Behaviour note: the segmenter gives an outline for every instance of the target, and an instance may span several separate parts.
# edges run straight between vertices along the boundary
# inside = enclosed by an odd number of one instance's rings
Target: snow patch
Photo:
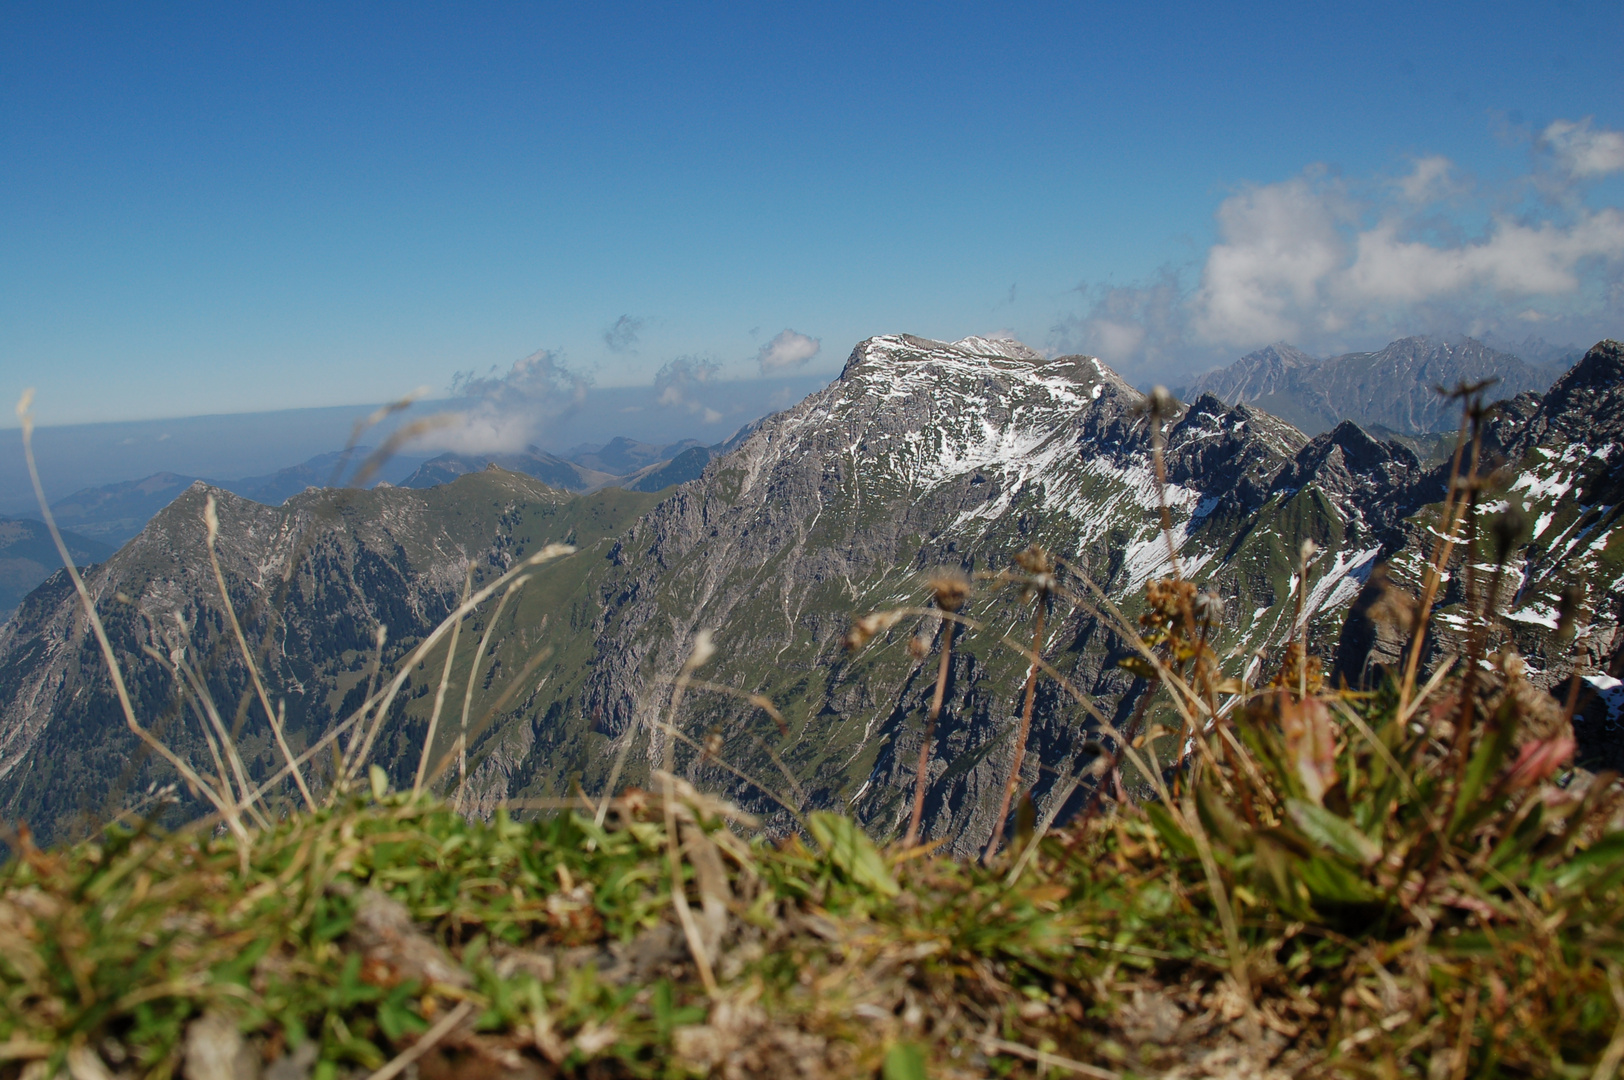
[[[1606,724],[1610,727],[1614,726],[1624,714],[1624,682],[1609,675],[1601,674],[1597,675],[1584,676],[1584,681],[1588,683],[1595,689],[1607,708]]]

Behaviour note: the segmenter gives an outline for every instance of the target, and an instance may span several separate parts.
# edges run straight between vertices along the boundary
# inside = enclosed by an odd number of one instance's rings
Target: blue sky
[[[178,5],[6,4],[0,21],[0,394],[35,386],[41,424],[372,402],[423,386],[443,394],[460,372],[520,403],[590,380],[601,387],[671,380],[834,372],[861,337],[900,330],[940,338],[1008,332],[1043,350],[1098,352],[1132,379],[1173,378],[1282,337],[1319,352],[1375,345],[1401,333],[1463,331],[1586,343],[1624,327],[1624,80],[1616,61],[1624,4],[1200,4]]]

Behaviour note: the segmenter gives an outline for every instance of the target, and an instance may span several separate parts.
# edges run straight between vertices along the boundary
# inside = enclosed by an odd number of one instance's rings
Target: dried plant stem
[[[206,546],[216,583],[235,638],[259,700],[266,713],[275,741],[308,808],[316,809],[317,805],[300,769],[296,766],[280,720],[270,701],[232,603],[217,553],[218,519],[215,498],[211,493],[205,503]]]
[[[804,827],[799,809],[761,780],[745,772],[721,757],[712,755],[710,761],[744,782],[753,786],[786,810]],[[701,753],[705,753],[705,747],[690,736],[661,721],[654,721],[655,728],[673,740],[680,742]]]
[[[953,640],[957,623],[945,619],[942,625],[943,643],[939,660],[938,672],[917,761],[914,796],[910,819],[904,841],[905,846],[912,847],[918,843],[929,777],[929,761],[933,747],[936,725],[943,706],[946,685],[951,669]]]
[[[191,703],[207,735],[209,724],[217,732],[223,752],[241,791],[246,792],[249,786],[247,771],[235,742],[225,725],[214,701],[199,673],[182,661],[176,664],[176,674],[182,675],[192,688]],[[268,824],[255,806],[246,808],[261,824]],[[232,798],[229,787],[225,787],[227,797]]]
[[[531,658],[517,676],[510,680],[502,694],[494,704],[486,709],[480,720],[470,727],[469,738],[477,738],[488,726],[493,717],[507,704],[534,671],[553,651],[551,646],[543,646]],[[438,757],[424,784],[432,785],[449,769],[458,756],[458,747],[454,744]]]
[[[1304,609],[1307,591],[1308,565],[1316,547],[1311,540],[1305,540],[1299,550],[1300,560],[1294,612],[1288,656],[1294,654],[1298,670],[1298,699],[1307,698],[1307,630],[1304,624]],[[1303,636],[1300,647],[1297,640],[1299,633]]]
[[[790,791],[796,802],[797,816],[800,809],[804,809],[806,802],[805,793],[778,753],[758,736],[752,736],[754,744],[768,756],[790,787]]]
[[[1618,1075],[1620,1065],[1624,1063],[1624,974],[1616,963],[1608,963],[1607,970],[1609,987],[1619,1018],[1613,1035],[1593,1073],[1594,1080],[1614,1080]]]
[[[466,684],[462,707],[457,745],[458,761],[458,784],[454,807],[457,812],[462,812],[466,781],[468,723],[475,680],[491,636],[507,604],[515,592],[530,579],[528,575],[515,579],[503,593],[494,612],[491,616],[477,648]]]
[[[464,1000],[459,1003],[409,1047],[369,1076],[365,1080],[392,1080],[431,1050],[456,1027],[478,1008],[474,1002]]]
[[[189,679],[181,674],[179,667],[151,646],[145,644],[143,651],[169,669],[187,702],[197,719],[216,771],[216,789],[223,799],[235,801],[238,795],[231,787],[227,779],[227,768],[218,739],[211,729],[211,720],[194,697]]]
[[[78,596],[107,668],[128,729],[176,770],[187,784],[202,793],[214,804],[222,819],[239,842],[239,855],[246,865],[249,837],[237,806],[218,795],[187,763],[141,725],[136,717],[120,665],[94,603],[54,520],[40,480],[32,444],[33,423],[31,409],[33,394],[31,389],[24,392],[17,406],[28,473],[45,523]]]
[[[720,994],[704,943],[687,898],[678,840],[678,831],[674,798],[675,777],[671,772],[662,770],[659,774],[662,781],[663,805],[669,869],[671,876],[672,901],[692,957],[708,996],[716,1001]]]
[[[413,786],[413,796],[419,795],[423,787],[427,768],[444,702],[459,639],[463,618],[458,618],[453,626],[441,677],[437,686],[435,698]],[[461,600],[465,604],[472,586],[473,568],[471,561],[467,568]]]
[[[1052,1068],[1068,1073],[1103,1080],[1122,1080],[1122,1073],[1079,1061],[1046,1051],[1029,1047],[1022,1044],[995,1038],[988,1038],[983,1041],[983,1047],[988,1054],[1015,1056],[1035,1063],[1047,1069]]]
[[[525,570],[574,552],[573,545],[549,544],[513,567],[472,595],[437,625],[400,663],[395,674],[378,695],[366,701],[349,717],[330,730],[296,759],[301,764],[371,715],[372,721],[357,753],[351,755],[346,767],[345,780],[353,780],[366,761],[394,700],[418,663],[458,624],[459,620]],[[286,766],[258,789],[263,791],[286,775]]]
[[[992,832],[982,860],[988,864],[996,853],[1001,842],[1005,823],[1014,792],[1019,783],[1034,707],[1036,682],[1039,670],[1036,658],[1029,668],[1024,691],[1024,703],[1008,776],[998,811],[993,822]],[[1047,593],[1040,593],[1036,598],[1032,651],[1035,657],[1041,657],[1047,600]]]
[[[1464,493],[1457,494],[1457,484],[1468,439],[1469,417],[1463,413],[1452,462],[1446,499],[1441,515],[1444,526],[1438,535],[1432,559],[1424,576],[1422,595],[1416,609],[1417,614],[1410,649],[1400,687],[1399,718],[1401,722],[1407,721],[1425,639],[1425,631],[1442,577],[1443,569],[1447,564],[1454,547],[1453,536],[1458,523],[1458,515],[1464,504]]]
[[[1163,449],[1164,438],[1162,430],[1163,419],[1174,407],[1173,399],[1165,387],[1157,386],[1152,391],[1148,400],[1148,416],[1150,428],[1154,474],[1158,496],[1159,522],[1168,551],[1172,575],[1176,579],[1183,578],[1176,545],[1174,541],[1170,509],[1166,496],[1166,467]]]
[[[377,679],[381,672],[382,654],[387,638],[387,625],[380,623],[375,634],[375,648],[372,661],[369,667],[367,691],[363,701],[368,704],[372,701],[377,688]],[[328,805],[336,796],[341,786],[340,781],[345,773],[344,758],[346,754],[353,754],[361,737],[361,731],[356,731],[352,736],[348,747],[341,752],[335,744],[335,768],[333,788],[328,797]]]
[[[637,725],[629,725],[623,735],[612,767],[595,814],[595,823],[600,827],[604,824],[616,785],[623,770],[633,742],[639,729]]]
[[[1075,791],[1082,779],[1080,775],[1073,774],[1051,799],[1049,805],[1030,838],[1023,848],[1013,867],[1005,879],[1005,887],[1012,887],[1035,855],[1039,846],[1059,812]]]

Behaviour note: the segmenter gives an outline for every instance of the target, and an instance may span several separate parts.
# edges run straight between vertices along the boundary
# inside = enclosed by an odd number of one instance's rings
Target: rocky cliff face
[[[700,629],[712,629],[719,652],[711,679],[769,695],[790,720],[782,757],[815,802],[852,805],[884,831],[900,814],[934,672],[902,649],[917,619],[898,628],[889,644],[849,658],[839,644],[853,614],[925,600],[919,575],[943,563],[973,571],[1003,569],[1015,551],[1037,540],[1086,570],[1131,612],[1147,579],[1168,571],[1144,396],[1092,357],[1046,359],[1014,343],[970,340],[949,344],[896,335],[858,345],[837,383],[773,419],[646,516],[621,540],[600,592],[605,608],[583,697],[604,738],[633,741],[641,760],[655,759],[665,693]],[[1258,645],[1278,644],[1291,630],[1275,608],[1291,587],[1298,540],[1310,534],[1327,550],[1312,606],[1318,625],[1332,626],[1374,561],[1385,501],[1420,468],[1404,449],[1375,443],[1356,429],[1313,441],[1267,414],[1207,397],[1163,420],[1174,545],[1183,573],[1220,593],[1231,619],[1223,643],[1237,672]],[[936,835],[953,835],[966,850],[985,840],[993,796],[1006,773],[1023,662],[998,640],[1029,617],[1012,594],[989,588],[972,610],[990,629],[961,638],[927,815]],[[1115,665],[1126,645],[1091,615],[1061,603],[1048,640],[1051,658],[1109,712],[1128,709],[1133,684]],[[776,766],[758,745],[778,741],[765,719],[730,701],[702,700],[684,722],[697,738],[714,731],[746,772],[768,777]],[[1040,804],[1069,773],[1086,733],[1076,710],[1045,689],[1030,761]],[[695,778],[762,805],[762,795],[718,768],[694,762]]]
[[[1492,613],[1491,640],[1509,642],[1528,660],[1530,681],[1564,698],[1575,675],[1581,688],[1579,731],[1583,756],[1593,764],[1624,768],[1624,718],[1618,680],[1624,669],[1624,530],[1619,530],[1624,494],[1624,345],[1607,340],[1595,346],[1544,395],[1525,393],[1498,406],[1485,422],[1483,472],[1488,482],[1478,501],[1481,513],[1477,530],[1458,529],[1455,538],[1473,554],[1455,567],[1443,590],[1428,653],[1433,660],[1462,651],[1486,609]],[[1420,592],[1423,570],[1438,543],[1445,467],[1409,490],[1416,504],[1385,537],[1395,586],[1415,595]],[[1370,664],[1396,661],[1396,640],[1385,641],[1357,610],[1350,622],[1340,666],[1349,672]],[[1564,592],[1574,604],[1573,626],[1558,634]],[[1507,560],[1498,571],[1499,593],[1492,604],[1487,601],[1500,564],[1501,531]]]
[[[167,742],[199,762],[209,760],[197,720],[161,658],[182,661],[200,675],[238,737],[251,772],[259,776],[275,756],[265,719],[249,700],[247,675],[228,629],[204,543],[203,507],[210,494],[217,500],[220,529],[218,552],[244,631],[261,648],[259,664],[274,695],[286,702],[290,738],[299,749],[359,703],[361,672],[370,659],[379,624],[390,628],[384,661],[391,662],[450,611],[470,562],[490,573],[509,562],[541,512],[567,501],[567,496],[527,477],[496,471],[429,491],[312,491],[271,508],[198,483],[158,515],[134,541],[84,576],[124,669],[139,716]],[[152,784],[172,780],[128,732],[83,613],[63,572],[28,597],[0,633],[0,817],[29,820],[45,837],[71,829],[74,819],[98,821]]]

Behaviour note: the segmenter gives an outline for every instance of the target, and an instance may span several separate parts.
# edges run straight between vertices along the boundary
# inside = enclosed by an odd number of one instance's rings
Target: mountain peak
[[[1043,364],[1049,361],[1043,354],[1016,340],[970,336],[951,343],[902,333],[877,335],[859,343],[853,351],[842,373],[842,379],[851,373],[855,366],[871,360],[908,359],[936,359],[964,361],[977,359],[1014,360],[1030,364]]]
[[[956,347],[978,355],[994,355],[1014,359],[1022,359],[1041,362],[1046,359],[1042,354],[1014,338],[990,338],[973,335],[951,343]]]

